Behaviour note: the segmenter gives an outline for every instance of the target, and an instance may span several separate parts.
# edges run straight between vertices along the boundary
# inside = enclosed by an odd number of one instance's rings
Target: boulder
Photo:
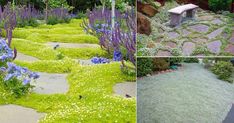
[[[150,17],[152,17],[158,12],[154,7],[149,4],[145,4],[138,1],[137,2],[137,11],[142,13]]]
[[[151,24],[149,20],[148,21],[147,17],[142,14],[138,12],[137,13],[137,33],[143,34],[150,35],[151,31],[152,31],[151,28]]]

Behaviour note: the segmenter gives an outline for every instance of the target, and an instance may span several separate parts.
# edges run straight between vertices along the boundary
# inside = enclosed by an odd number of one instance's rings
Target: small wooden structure
[[[195,16],[196,11],[198,7],[197,5],[191,4],[187,4],[185,5],[179,6],[175,8],[171,9],[168,11],[170,14],[170,25],[172,26],[176,26],[181,24],[183,17],[183,13],[186,12],[186,17],[189,18],[193,19]]]

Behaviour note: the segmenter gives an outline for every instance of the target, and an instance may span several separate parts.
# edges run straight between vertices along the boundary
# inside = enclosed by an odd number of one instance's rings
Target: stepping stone
[[[125,82],[123,83],[118,83],[115,85],[114,86],[114,93],[117,95],[119,95],[123,97],[126,97],[126,94],[132,97],[136,97],[136,82]]]
[[[234,33],[233,31],[232,36],[230,40],[230,42],[234,44]]]
[[[214,24],[219,24],[217,25],[223,24],[223,20],[222,22],[220,19],[216,19],[211,22]]]
[[[189,30],[183,29],[182,32],[182,36],[186,36],[190,34],[192,33],[188,31]]]
[[[53,42],[49,42],[47,43],[46,44],[46,45],[52,47],[52,48],[56,46],[57,45],[59,45],[59,47],[70,48],[97,48],[101,46],[97,44],[93,44],[81,43],[82,44],[74,43],[65,43]]]
[[[223,28],[220,28],[216,30],[207,35],[208,38],[211,39],[215,38],[216,37],[222,33],[223,32]]]
[[[176,48],[177,46],[177,44],[173,42],[168,42],[164,45],[171,48]]]
[[[207,47],[210,52],[217,54],[219,54],[220,50],[220,48],[222,44],[219,40],[215,41],[214,41],[207,44]]]
[[[36,61],[40,60],[36,58],[35,57],[23,54],[19,52],[17,52],[17,56],[15,60],[26,61],[32,62]]]
[[[202,16],[198,17],[199,20],[204,21],[209,21],[213,19],[215,17],[208,15],[204,16]]]
[[[90,59],[86,60],[80,59],[78,59],[78,62],[82,65],[94,65],[96,64],[92,63]]]
[[[209,29],[209,27],[205,25],[199,24],[195,25],[189,27],[194,31],[202,33],[206,33]]]
[[[230,53],[234,55],[234,45],[230,44],[226,46],[228,47],[225,48],[225,52],[226,52]]]
[[[154,48],[155,47],[155,43],[151,42],[148,42],[147,44],[147,48]]]
[[[232,106],[224,121],[222,122],[225,123],[234,123],[234,105],[232,105]]]
[[[159,50],[157,54],[155,55],[158,56],[172,56],[172,54],[168,51]]]
[[[40,76],[39,79],[37,79],[35,83],[33,83],[31,84],[35,86],[34,90],[36,93],[43,94],[50,94],[65,93],[69,90],[69,86],[66,79],[67,74],[59,74],[43,73],[39,73]]]
[[[176,32],[169,32],[167,35],[169,39],[173,39],[178,37],[180,35]]]
[[[3,123],[38,123],[39,119],[43,118],[45,114],[43,113],[39,113],[32,109],[19,106],[15,105],[3,105],[1,106],[0,107],[0,122]]]
[[[196,38],[191,40],[195,42],[198,44],[203,44],[207,42],[208,40],[204,38]]]
[[[191,55],[195,49],[195,44],[191,42],[186,42],[183,44],[182,51],[183,49],[183,54],[187,56]]]

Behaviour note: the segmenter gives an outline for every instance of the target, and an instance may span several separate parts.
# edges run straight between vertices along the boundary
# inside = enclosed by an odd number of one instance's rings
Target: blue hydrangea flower
[[[113,61],[121,61],[122,59],[122,53],[119,51],[114,51],[113,56]]]

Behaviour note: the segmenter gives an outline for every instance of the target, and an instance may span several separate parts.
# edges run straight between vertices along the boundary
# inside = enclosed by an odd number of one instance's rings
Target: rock
[[[182,35],[185,36],[189,35],[190,34],[192,33],[185,29],[182,30]]]
[[[233,31],[232,36],[230,40],[230,42],[234,44],[234,33]]]
[[[234,54],[234,45],[230,44],[225,48],[225,51],[232,54],[233,56]]]
[[[148,42],[147,44],[147,48],[154,48],[155,47],[155,43],[151,42]]]
[[[192,53],[195,49],[195,44],[191,42],[186,42],[183,44],[182,51],[183,49],[183,54],[187,56],[191,55]]]
[[[176,32],[169,32],[167,35],[169,39],[173,39],[179,37],[179,34]]]
[[[208,48],[210,52],[217,54],[219,54],[220,50],[220,48],[222,44],[219,40],[215,41],[214,41],[207,44],[207,48]]]
[[[197,32],[204,33],[206,33],[209,29],[209,27],[205,25],[201,24],[197,24],[197,25],[190,26],[191,29]]]
[[[203,44],[207,42],[208,40],[204,38],[194,38],[196,39],[192,39],[192,41],[197,43],[198,44]]]
[[[198,17],[199,20],[204,21],[211,21],[213,18],[213,16],[209,15],[205,15],[207,16],[202,16]]]
[[[173,42],[168,42],[164,45],[169,47],[172,48],[176,48],[177,46],[177,44]]]
[[[218,24],[216,25],[223,24],[223,23],[220,19],[216,19],[211,22],[214,24]]]
[[[147,15],[147,16],[152,17],[158,12],[154,7],[149,4],[145,4],[138,1],[137,2],[137,11]]]
[[[208,38],[211,39],[215,38],[216,37],[222,33],[223,32],[223,28],[220,28],[216,30],[207,35]]]
[[[150,35],[150,34],[152,31],[151,27],[151,23],[147,18],[147,17],[142,14],[138,12],[137,13],[137,32],[141,34],[143,34]]]
[[[118,95],[119,95],[123,97],[136,97],[136,82],[125,82],[123,83],[118,83],[114,86],[114,90],[113,88],[115,94]]]
[[[157,54],[155,55],[158,56],[172,56],[172,54],[168,51],[159,50]]]

